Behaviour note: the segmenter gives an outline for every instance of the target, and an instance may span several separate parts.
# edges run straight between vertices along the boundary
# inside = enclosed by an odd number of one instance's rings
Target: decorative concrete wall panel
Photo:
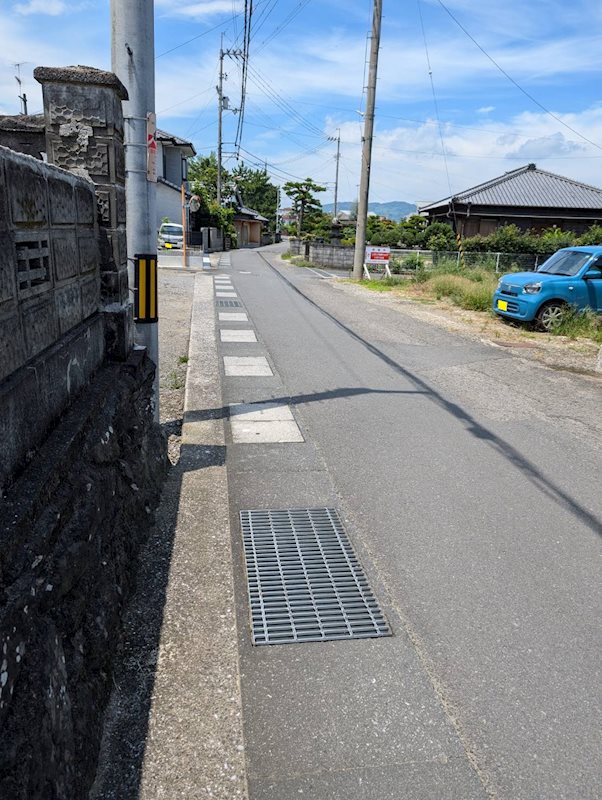
[[[37,162],[32,158],[23,156],[18,160],[9,160],[6,166],[6,172],[7,184],[10,189],[12,220],[15,224],[36,225],[47,222],[48,218],[48,209],[46,187],[46,183],[42,170],[35,166]]]
[[[94,236],[92,231],[89,232],[80,230],[78,236],[78,243],[80,272],[82,275],[93,271],[97,271],[99,260],[99,250],[96,236]]]
[[[50,220],[51,224],[73,224],[76,219],[76,210],[74,188],[72,184],[61,179],[55,178],[50,178],[48,182],[50,206]]]
[[[88,225],[93,226],[96,218],[97,211],[93,183],[86,187],[80,185],[76,187],[75,191],[77,208],[77,222],[81,225]]]
[[[65,333],[83,320],[81,298],[81,288],[78,281],[56,289],[54,294],[59,326],[59,330],[61,335]]]
[[[59,338],[59,326],[53,296],[48,294],[30,302],[22,308],[21,314],[27,359],[32,358],[54,343]]]
[[[15,271],[16,253],[15,249],[14,238],[11,234],[0,232],[0,309],[1,304],[11,300],[16,301],[16,278]]]
[[[98,275],[93,275],[81,283],[81,293],[82,315],[84,319],[97,312],[100,302],[100,281]]]
[[[26,357],[24,340],[21,329],[21,321],[16,309],[13,313],[6,317],[0,319],[0,381],[9,375],[21,365]]]
[[[78,252],[76,244],[76,236],[75,229],[61,229],[52,233],[52,249],[55,281],[60,282],[77,275],[79,271],[78,266]]]
[[[0,161],[0,230],[6,230],[10,228],[10,223],[9,204],[4,166],[3,161]],[[0,154],[4,149],[0,147]]]

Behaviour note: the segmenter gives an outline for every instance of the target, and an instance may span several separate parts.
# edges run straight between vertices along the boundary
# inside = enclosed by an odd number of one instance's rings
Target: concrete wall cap
[[[93,183],[85,172],[80,171],[76,174],[72,171],[68,171],[49,163],[43,161],[25,153],[21,153],[0,145],[0,161],[9,161],[19,163],[23,166],[47,178],[60,178],[65,181],[69,182],[74,186],[84,186],[89,189],[93,189]]]
[[[83,65],[70,66],[57,68],[40,66],[34,69],[34,78],[42,84],[47,83],[71,83],[102,86],[114,88],[121,100],[128,100],[128,94],[126,88],[114,73]]]

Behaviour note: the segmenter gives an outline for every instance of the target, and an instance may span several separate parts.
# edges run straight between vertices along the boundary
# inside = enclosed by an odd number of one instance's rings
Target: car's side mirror
[[[584,279],[589,280],[594,279],[598,279],[602,278],[602,271],[596,268],[592,268],[587,271],[584,276]]]

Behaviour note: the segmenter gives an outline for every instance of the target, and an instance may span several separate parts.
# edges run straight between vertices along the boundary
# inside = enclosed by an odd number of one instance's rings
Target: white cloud
[[[182,2],[182,0],[157,0],[157,6],[165,9],[168,15],[170,15],[192,19],[201,19],[221,14],[237,14],[243,10],[243,3],[239,0],[207,0],[204,2]]]
[[[68,3],[63,0],[28,0],[27,2],[21,3],[17,3],[14,7],[15,12],[21,15],[44,14],[52,16],[57,16],[67,12],[69,10]]]
[[[495,106],[489,105],[490,106],[485,106],[478,109],[476,113],[481,114],[488,114],[494,111],[495,110]]]

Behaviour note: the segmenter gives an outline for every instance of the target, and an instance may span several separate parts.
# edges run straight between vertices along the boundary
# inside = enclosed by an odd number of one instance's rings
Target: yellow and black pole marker
[[[158,290],[157,267],[157,254],[136,254],[135,258],[134,319],[137,324],[157,323],[158,319]]]
[[[456,238],[459,255],[460,263],[462,269],[465,269],[465,262],[464,253],[463,242],[460,230],[458,230],[456,234]]]

